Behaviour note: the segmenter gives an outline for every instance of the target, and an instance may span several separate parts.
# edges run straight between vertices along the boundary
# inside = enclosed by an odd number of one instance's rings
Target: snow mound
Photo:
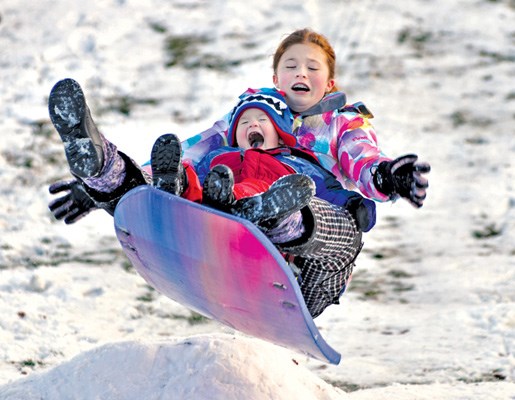
[[[322,380],[292,358],[290,352],[257,339],[225,334],[195,336],[160,342],[150,342],[130,341],[107,344],[80,354],[69,361],[45,372],[29,376],[0,388],[0,398],[6,400],[23,399],[27,400],[46,399],[122,399],[126,400],[179,399],[303,399],[341,399],[345,394]]]

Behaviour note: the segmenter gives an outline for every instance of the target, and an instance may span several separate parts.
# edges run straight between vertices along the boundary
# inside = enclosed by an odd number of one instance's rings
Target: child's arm
[[[421,175],[430,172],[429,163],[417,162],[418,157],[412,154],[403,156],[393,160],[385,156],[378,146],[375,132],[369,121],[371,114],[367,115],[362,113],[355,109],[351,109],[352,113],[343,111],[339,120],[339,125],[338,156],[340,165],[344,172],[357,186],[364,195],[377,201],[383,201],[394,200],[400,197],[404,198],[415,207],[422,207],[428,185],[427,179]]]
[[[337,126],[338,138],[336,145],[336,157],[343,172],[357,187],[365,196],[374,200],[382,202],[390,200],[389,196],[379,191],[374,182],[373,175],[378,165],[384,161],[389,161],[392,159],[383,154],[377,143],[376,133],[368,118],[373,116],[364,114],[356,108],[352,106],[346,106],[338,112],[335,118]]]

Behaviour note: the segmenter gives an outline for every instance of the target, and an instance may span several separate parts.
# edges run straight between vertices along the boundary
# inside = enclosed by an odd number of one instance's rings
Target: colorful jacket
[[[333,173],[345,189],[352,190],[358,189],[365,197],[381,202],[388,201],[389,197],[378,191],[373,182],[373,173],[380,162],[392,160],[383,154],[378,146],[375,131],[369,121],[373,116],[361,102],[350,105],[345,105],[346,99],[345,94],[340,91],[326,95],[317,105],[302,113],[294,115],[293,129],[299,145],[314,152],[322,166]],[[195,167],[206,154],[227,144],[228,115],[207,130],[183,142],[184,155],[183,159]]]

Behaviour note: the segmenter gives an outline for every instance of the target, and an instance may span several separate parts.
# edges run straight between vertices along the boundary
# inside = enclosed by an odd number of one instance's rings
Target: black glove
[[[374,181],[375,185],[379,191],[393,199],[397,196],[403,197],[415,207],[418,208],[422,207],[426,194],[426,189],[428,186],[428,180],[421,175],[430,172],[430,165],[424,162],[416,163],[418,156],[413,154],[409,154],[388,162],[384,161],[380,163],[374,175]]]
[[[67,181],[60,181],[50,185],[49,190],[50,194],[56,194],[62,192],[67,192],[62,196],[50,202],[48,207],[56,219],[60,220],[63,219],[66,224],[73,224],[89,213],[93,209],[98,208],[95,203],[86,192],[82,184],[77,180],[71,180]]]

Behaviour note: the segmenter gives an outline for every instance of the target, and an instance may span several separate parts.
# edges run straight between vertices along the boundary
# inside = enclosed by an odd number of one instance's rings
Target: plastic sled
[[[132,190],[121,199],[115,211],[115,227],[117,236],[126,254],[140,275],[155,289],[175,301],[207,317],[218,321],[244,333],[305,354],[322,361],[338,365],[341,356],[324,341],[306,307],[300,289],[290,268],[280,253],[259,229],[248,221],[189,201],[149,186],[141,186]]]

